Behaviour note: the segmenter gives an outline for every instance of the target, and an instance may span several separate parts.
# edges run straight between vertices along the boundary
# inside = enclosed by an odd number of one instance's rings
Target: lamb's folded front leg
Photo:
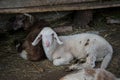
[[[61,53],[57,54],[59,53],[53,55],[53,64],[57,66],[63,65],[70,64],[70,61],[73,60],[73,57],[71,53],[67,52],[65,53]]]
[[[82,64],[78,63],[70,66],[69,68],[70,70],[79,69],[87,68],[91,68],[95,67],[96,55],[92,54],[91,54],[86,58],[86,62]]]

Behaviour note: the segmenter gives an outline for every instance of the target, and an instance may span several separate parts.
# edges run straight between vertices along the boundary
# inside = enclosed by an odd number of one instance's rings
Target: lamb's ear
[[[38,35],[32,43],[33,46],[36,46],[42,38],[42,34],[40,32]]]
[[[32,24],[34,19],[32,15],[26,13],[22,14],[28,17],[31,24]]]
[[[55,39],[57,40],[58,44],[62,45],[64,43],[61,41],[60,40],[55,32],[52,34]]]

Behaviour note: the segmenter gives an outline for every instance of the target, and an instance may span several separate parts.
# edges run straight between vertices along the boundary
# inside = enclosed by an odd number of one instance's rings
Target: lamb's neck
[[[58,45],[58,43],[56,41],[54,42],[53,43],[50,47],[46,47],[43,43],[43,47],[47,58],[51,61],[52,61],[52,56],[55,50]]]

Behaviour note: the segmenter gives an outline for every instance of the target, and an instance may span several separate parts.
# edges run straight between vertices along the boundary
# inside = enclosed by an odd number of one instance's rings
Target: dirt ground
[[[20,58],[18,53],[17,53],[13,44],[13,40],[19,37],[23,36],[23,34],[22,33],[18,33],[12,34],[11,35],[6,33],[2,33],[1,35],[0,33],[0,80],[57,80],[64,75],[70,73],[65,71],[66,66],[58,66],[60,67],[53,66],[51,62],[47,60],[48,59],[42,61],[36,62],[27,61]],[[113,57],[107,69],[108,70],[114,74],[118,77],[120,77],[120,42],[120,25],[118,24],[106,24],[105,17],[107,16],[114,17],[114,16],[120,19],[120,11],[109,14],[108,13],[104,11],[100,13],[98,10],[99,15],[94,15],[94,20],[91,27],[87,29],[73,29],[75,30],[71,33],[67,33],[69,34],[73,34],[83,32],[95,32],[100,33],[98,34],[104,37],[104,38],[108,40],[113,47],[114,51]],[[117,16],[119,13],[119,17]]]

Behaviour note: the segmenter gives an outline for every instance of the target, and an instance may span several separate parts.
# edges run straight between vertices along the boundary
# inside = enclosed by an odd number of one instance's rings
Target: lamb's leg
[[[71,54],[67,54],[67,56],[61,57],[57,57],[57,58],[53,60],[53,64],[57,66],[62,65],[70,64],[70,61],[73,60],[73,56]]]
[[[95,67],[96,55],[90,54],[87,58],[85,63],[81,64],[78,63],[73,65],[69,67],[70,70],[79,69],[87,68],[91,68]]]
[[[101,65],[101,68],[105,69],[108,65],[112,57],[112,53],[108,53],[104,58]]]
[[[59,58],[61,59],[55,59],[53,60],[53,64],[56,66],[65,65],[69,64],[70,61],[67,61],[63,58]]]

